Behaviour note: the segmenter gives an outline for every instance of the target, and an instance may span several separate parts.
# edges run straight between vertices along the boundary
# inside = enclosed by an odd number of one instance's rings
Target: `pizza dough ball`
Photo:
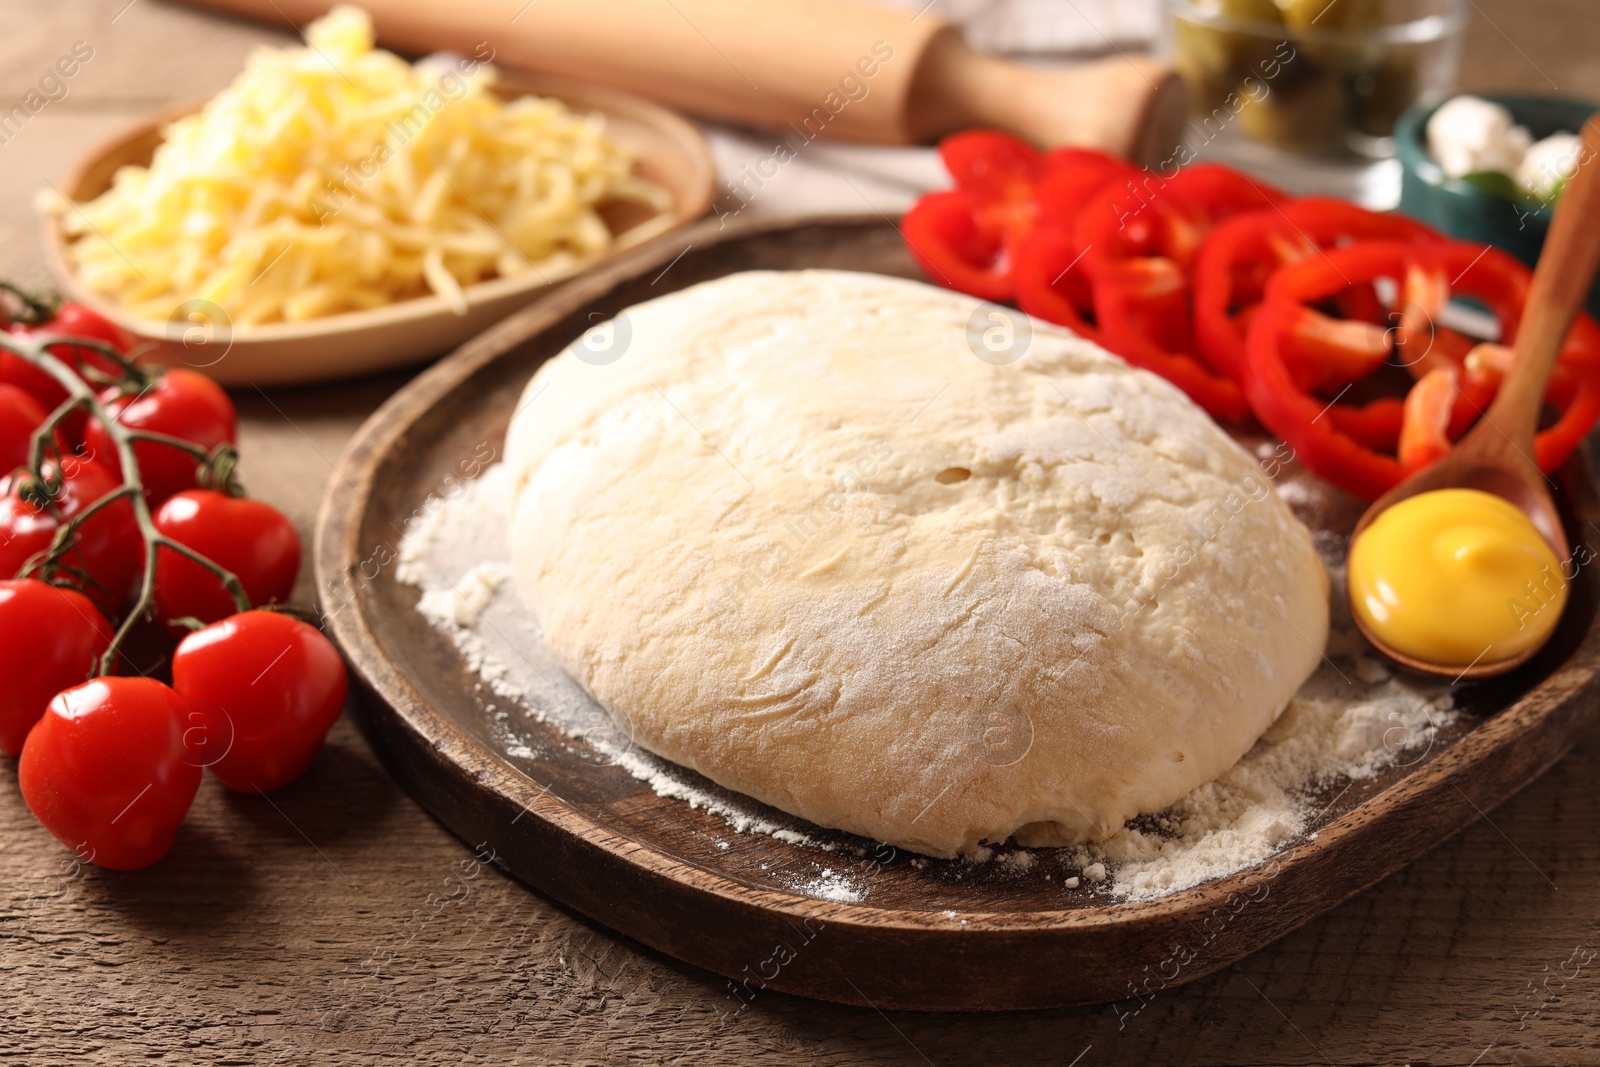
[[[1310,538],[1248,455],[1178,390],[1072,334],[931,286],[867,273],[810,271],[741,273],[639,305],[543,366],[530,383],[507,439],[517,493],[510,538],[518,585],[556,658],[646,748],[788,813],[931,855],[950,856],[1011,837],[1023,844],[1073,844],[1105,835],[1136,814],[1160,810],[1230,767],[1270,724],[1318,663],[1328,631],[1328,581]]]

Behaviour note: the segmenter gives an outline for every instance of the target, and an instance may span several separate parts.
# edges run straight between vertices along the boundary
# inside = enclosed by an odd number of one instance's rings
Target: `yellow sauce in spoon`
[[[1524,512],[1498,496],[1471,489],[1446,489],[1419,494],[1383,511],[1350,546],[1347,577],[1353,609],[1369,632],[1396,651],[1421,661],[1461,667],[1511,658],[1542,642],[1557,624],[1567,600],[1567,584],[1560,559]]]

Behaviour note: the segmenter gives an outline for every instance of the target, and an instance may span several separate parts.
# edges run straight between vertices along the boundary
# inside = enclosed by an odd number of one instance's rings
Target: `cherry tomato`
[[[164,502],[153,519],[159,531],[237,575],[253,607],[287,601],[299,571],[301,552],[300,538],[292,523],[274,507],[261,501],[232,497],[209,490],[187,490]],[[166,549],[159,554],[155,594],[156,613],[165,622],[191,616],[209,624],[233,614],[239,609],[216,576],[197,563]]]
[[[14,385],[0,384],[0,473],[8,472],[27,463],[30,454],[32,435],[45,421],[49,414],[32,395]]]
[[[53,318],[42,324],[15,324],[9,329],[13,334],[29,338],[45,335],[63,335],[98,341],[123,354],[129,349],[129,339],[121,329],[99,314],[80,304],[65,301],[57,310]],[[114,379],[121,378],[123,371],[118,363],[92,347],[58,344],[50,347],[49,352],[83,376],[84,367],[90,367]],[[64,399],[65,393],[63,389],[60,394]]]
[[[129,348],[129,338],[120,328],[100,314],[78,303],[64,301],[51,321],[36,331],[62,334],[101,342],[121,353],[126,353]],[[53,346],[51,351],[81,373],[86,365],[114,378],[120,378],[123,370],[118,363],[95,349],[82,346],[71,347],[61,346],[62,352]]]
[[[180,644],[173,660],[173,685],[186,702],[185,715],[191,720],[190,749],[208,752],[204,761],[225,785],[239,792],[265,792],[281,788],[299,777],[311,764],[343,707],[348,684],[345,666],[335,647],[316,628],[280,612],[252,611],[238,614],[187,636]]]
[[[46,334],[62,334],[100,341],[124,353],[129,347],[127,336],[109,320],[80,304],[69,302],[62,304],[52,319],[43,324],[13,323],[7,331],[24,339]],[[50,374],[14,353],[0,351],[0,384],[11,384],[29,393],[48,413],[66,399],[67,391]],[[50,346],[49,352],[81,374],[85,366],[93,367],[114,379],[122,377],[123,369],[105,355],[92,348],[62,344]],[[81,415],[72,430],[81,434]]]
[[[29,394],[47,412],[55,409],[67,396],[67,390],[46,371],[13,352],[0,350],[0,383],[13,386]]]
[[[48,548],[59,527],[120,486],[119,479],[99,463],[68,456],[64,461],[62,485],[51,509],[26,502],[19,493],[28,474],[18,470],[0,482],[0,577],[17,576],[29,559]],[[79,526],[77,546],[66,554],[64,563],[87,571],[102,588],[90,588],[89,593],[108,613],[114,612],[133,591],[143,566],[144,550],[131,501],[123,499],[106,506]],[[47,464],[46,474],[54,473],[54,464]]]
[[[184,748],[181,699],[174,690],[153,679],[103,677],[57,694],[23,746],[18,777],[24,799],[37,818],[61,841],[102,867],[130,870],[151,866],[168,852],[198,789],[202,771]]]
[[[109,647],[113,634],[105,618],[88,598],[70,589],[59,588],[34,579],[0,581],[0,678],[0,751],[12,757],[21,752],[26,737],[56,693],[81,683],[93,673],[98,659]]]
[[[221,444],[237,443],[237,420],[234,407],[224,391],[206,376],[184,369],[165,370],[143,391],[129,395],[110,388],[100,397],[110,416],[125,427],[164,434],[197,444],[209,450]],[[187,452],[172,446],[150,442],[137,442],[134,449],[147,499],[156,505],[177,493],[196,486],[199,461]],[[85,446],[119,475],[122,469],[112,440],[105,427],[91,420],[84,433]]]

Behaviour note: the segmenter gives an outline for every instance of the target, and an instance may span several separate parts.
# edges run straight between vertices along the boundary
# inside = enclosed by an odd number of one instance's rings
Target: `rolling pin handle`
[[[1177,74],[1163,62],[1146,56],[1119,56],[1054,70],[1032,68],[973,50],[952,26],[931,39],[916,73],[905,121],[913,140],[927,141],[975,125],[1002,129],[1046,147],[1073,145],[1102,149],[1148,166],[1172,157],[1181,140],[1188,106],[1185,88]]]

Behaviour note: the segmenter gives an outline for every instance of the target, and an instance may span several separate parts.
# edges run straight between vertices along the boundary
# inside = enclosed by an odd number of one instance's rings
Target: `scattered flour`
[[[504,581],[510,578],[510,569],[506,564],[479,564],[464,575],[452,587],[431,589],[422,596],[417,606],[419,611],[437,624],[442,623],[461,628],[470,628],[476,623]]]
[[[1129,901],[1159,897],[1257,864],[1296,839],[1312,835],[1319,818],[1354,782],[1371,779],[1388,766],[1417,762],[1429,752],[1439,729],[1454,720],[1447,687],[1398,678],[1365,650],[1343,606],[1340,538],[1320,535],[1315,539],[1333,578],[1332,631],[1324,663],[1255,746],[1233,768],[1158,815],[1135,819],[1106,840],[1076,849],[995,851],[986,847],[959,861],[909,860],[913,870],[954,871],[990,864],[1014,877],[1042,877],[1063,865],[1079,873],[1060,879],[1065,891],[1105,893]],[[581,757],[624,770],[663,795],[716,815],[737,833],[764,833],[796,846],[834,851],[840,846],[814,836],[815,827],[719,787],[636,746],[626,730],[578,686],[544,650],[538,627],[513,587],[505,537],[511,501],[508,469],[501,464],[432,503],[409,527],[401,545],[397,577],[420,590],[418,610],[452,641],[488,690],[511,707],[487,704],[509,756],[538,758],[542,742],[525,727],[528,719],[553,727],[570,740]],[[862,900],[866,889],[833,867],[790,883],[790,888],[822,900]],[[1278,490],[1295,507],[1308,501],[1304,486],[1285,481]]]
[[[823,869],[818,876],[812,879],[791,884],[791,888],[798,892],[817,898],[843,903],[853,903],[861,901],[865,896],[865,890],[844,874],[830,869]]]
[[[1311,491],[1304,482],[1296,480],[1286,480],[1276,484],[1275,488],[1279,496],[1288,504],[1292,506],[1308,504],[1311,498]]]
[[[525,717],[555,728],[579,744],[576,751],[597,764],[616,766],[649,785],[656,792],[721,817],[738,833],[763,833],[792,844],[834,851],[835,844],[814,840],[801,820],[778,822],[757,802],[720,788],[636,746],[628,732],[570,678],[544,648],[539,628],[515,590],[505,535],[511,502],[510,470],[499,463],[448,496],[437,496],[408,526],[399,551],[396,578],[421,590],[416,610],[453,641],[470,669],[493,694],[513,704],[514,715],[490,706],[506,754],[530,760],[541,755],[537,742],[516,720]]]

